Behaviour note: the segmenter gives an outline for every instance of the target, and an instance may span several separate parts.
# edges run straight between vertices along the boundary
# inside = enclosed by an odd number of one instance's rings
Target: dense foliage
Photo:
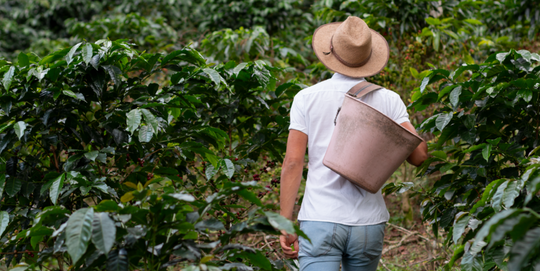
[[[51,265],[54,258],[61,269],[68,266],[72,269],[101,269],[126,270],[130,268],[152,270],[175,265],[216,270],[254,266],[267,270],[283,268],[283,262],[269,262],[262,252],[236,243],[237,237],[245,233],[262,232],[276,234],[278,230],[296,231],[291,222],[272,212],[273,206],[264,206],[260,198],[274,191],[270,188],[262,188],[258,181],[268,177],[276,164],[270,160],[263,166],[257,159],[264,153],[275,159],[280,159],[284,149],[283,138],[290,89],[298,88],[293,82],[276,87],[274,74],[280,72],[261,61],[238,64],[232,63],[211,67],[198,52],[188,47],[168,54],[139,54],[123,41],[102,40],[95,43],[80,43],[70,48],[55,52],[40,60],[20,53],[17,66],[2,62],[1,125],[0,153],[2,161],[0,180],[2,199],[0,230],[7,263],[23,261],[31,265]],[[164,84],[151,83],[161,77]]]
[[[539,130],[540,110],[539,79],[540,66],[536,65],[540,59],[540,55],[523,50],[495,54],[479,65],[465,65],[451,72],[446,70],[433,70],[423,80],[421,85],[413,96],[413,105],[418,111],[435,102],[442,104],[438,110],[420,126],[422,130],[438,134],[437,143],[433,145],[432,157],[423,165],[423,172],[438,172],[442,174],[437,182],[424,192],[426,199],[422,202],[423,216],[436,227],[445,228],[448,232],[446,242],[458,245],[448,266],[463,255],[461,263],[463,270],[485,270],[495,267],[505,270],[536,270],[540,266],[537,248],[539,244],[538,226],[540,199],[537,195],[540,188]],[[425,88],[429,84],[436,84],[435,90],[429,91]]]

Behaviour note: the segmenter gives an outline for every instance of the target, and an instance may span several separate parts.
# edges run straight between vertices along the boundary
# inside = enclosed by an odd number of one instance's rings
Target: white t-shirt
[[[352,78],[336,73],[332,78],[300,91],[295,97],[291,108],[289,129],[298,130],[308,135],[308,174],[305,192],[298,218],[301,221],[319,221],[332,222],[347,225],[372,225],[388,221],[389,215],[381,191],[372,194],[356,186],[325,166],[322,162],[333,132],[336,113],[343,101],[345,93],[364,78]],[[364,96],[360,99],[388,116],[398,123],[410,121],[406,108],[398,93],[385,89],[380,89]]]

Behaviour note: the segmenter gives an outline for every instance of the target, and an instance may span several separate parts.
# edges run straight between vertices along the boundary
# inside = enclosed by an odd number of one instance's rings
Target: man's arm
[[[302,132],[292,129],[290,129],[287,143],[286,154],[282,167],[280,190],[280,214],[290,220],[293,220],[293,211],[302,177],[304,163],[304,159],[306,151],[308,136]],[[280,243],[284,253],[288,258],[297,258],[298,254],[298,243],[297,236],[283,232],[283,234],[280,238]],[[294,245],[294,250],[289,246]]]
[[[419,166],[427,159],[428,155],[427,153],[428,151],[427,145],[425,141],[422,141],[418,146],[411,154],[407,159],[408,162],[413,165],[417,167]],[[418,135],[413,125],[409,122],[404,122],[400,124],[400,125],[415,134]]]
[[[303,170],[305,153],[308,139],[307,135],[299,131],[291,129],[289,135],[287,143],[286,154],[282,167],[280,187],[280,214],[292,221],[293,210],[301,180]]]

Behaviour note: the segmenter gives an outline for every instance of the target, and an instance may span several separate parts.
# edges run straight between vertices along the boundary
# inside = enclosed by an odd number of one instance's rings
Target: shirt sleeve
[[[290,123],[289,130],[292,129],[297,130],[306,134],[307,135],[308,134],[307,121],[305,116],[306,114],[304,108],[304,102],[301,95],[296,95],[294,98],[291,108],[290,113]]]
[[[390,107],[392,112],[390,117],[396,122],[400,124],[404,122],[409,122],[409,115],[407,111],[407,109],[404,103],[401,99],[399,95],[395,94],[391,100],[391,102]]]

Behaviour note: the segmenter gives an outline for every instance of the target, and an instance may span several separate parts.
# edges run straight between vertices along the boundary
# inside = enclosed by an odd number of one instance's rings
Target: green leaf
[[[475,62],[471,55],[467,52],[466,52],[463,57],[463,58],[465,62],[466,63],[470,65],[476,64],[475,63]]]
[[[219,168],[220,167],[216,168],[211,164],[209,164],[206,169],[205,173],[207,180],[209,180],[218,172]]]
[[[482,197],[478,202],[474,204],[470,211],[471,214],[474,214],[479,207],[484,207],[486,203],[493,193],[493,188],[495,188],[499,186],[504,180],[505,179],[500,179],[492,182],[487,186],[486,187],[482,195]]]
[[[482,154],[483,158],[487,161],[489,161],[489,159],[491,152],[492,146],[488,144],[488,145],[485,146],[482,150]]]
[[[474,241],[469,251],[472,255],[476,255],[486,244],[485,239],[489,234],[491,232],[491,228],[496,228],[492,226],[499,224],[503,220],[513,215],[520,211],[513,209],[508,209],[510,210],[505,210],[501,212],[495,213],[495,215],[489,219],[477,233],[474,239]]]
[[[141,143],[145,143],[150,142],[153,136],[153,128],[150,126],[146,125],[140,127],[138,135],[139,140]]]
[[[521,89],[517,92],[517,96],[522,99],[526,102],[529,103],[532,99],[533,98],[533,94],[532,90],[528,89]]]
[[[244,62],[239,64],[233,69],[233,74],[237,77],[241,70],[242,70],[249,64]]]
[[[129,264],[127,252],[123,247],[122,249],[113,251],[110,252],[108,256],[107,267],[107,271],[128,271],[129,269]]]
[[[525,205],[527,205],[533,198],[538,192],[540,189],[540,176],[537,176],[527,183],[527,195],[525,201]],[[1,179],[0,182],[0,191],[2,186],[1,183]],[[1,192],[0,195],[1,197]]]
[[[4,188],[5,184],[6,176],[5,174],[0,174],[0,198],[4,197],[3,196]]]
[[[88,152],[83,155],[88,159],[92,161],[96,161],[95,160],[98,156],[99,155],[99,151],[90,151],[92,152]]]
[[[12,197],[16,195],[20,190],[22,186],[22,181],[19,179],[12,177],[6,181],[5,190],[5,191],[9,197]]]
[[[203,220],[199,222],[195,225],[195,228],[201,230],[207,229],[212,230],[221,230],[226,229],[221,221],[214,218],[210,218],[212,219],[204,220]]]
[[[86,102],[84,95],[80,93],[74,93],[73,91],[69,90],[63,90],[62,93],[67,96],[68,96],[77,100],[85,101]]]
[[[217,86],[219,86],[221,81],[223,80],[218,72],[213,69],[209,68],[204,68],[203,70],[210,78],[216,85]]]
[[[82,52],[83,61],[88,65],[92,59],[93,53],[93,49],[91,44],[88,43],[83,47]]]
[[[25,67],[29,65],[30,64],[28,56],[22,52],[18,54],[18,63],[19,67]]]
[[[94,218],[94,212],[92,208],[82,208],[73,213],[69,219],[67,223],[66,232],[66,239],[67,251],[72,258],[74,265],[79,260],[86,251],[89,242],[92,235],[92,226]]]
[[[73,61],[73,57],[79,47],[82,43],[83,42],[80,42],[72,47],[69,51],[65,58],[68,65]]]
[[[158,131],[158,122],[156,118],[150,111],[146,109],[142,109],[141,111],[142,111],[145,121],[148,124],[150,124],[156,134]]]
[[[482,257],[479,255],[477,256],[468,252],[463,256],[463,258],[461,262],[461,266],[463,271],[483,271],[483,264]]]
[[[236,192],[236,193],[241,196],[245,199],[252,203],[257,205],[258,206],[262,206],[262,203],[259,198],[255,194],[251,192],[246,189],[242,189]]]
[[[465,19],[465,22],[475,25],[481,25],[484,24],[480,21],[476,19]]]
[[[225,170],[225,174],[230,180],[233,177],[235,170],[234,164],[228,159],[224,159],[223,162],[224,160],[225,167],[223,167],[224,172]]]
[[[496,59],[501,63],[504,62],[504,61],[509,54],[508,52],[504,53],[499,53],[496,55]]]
[[[459,102],[459,97],[461,94],[462,88],[463,87],[459,86],[455,88],[454,88],[450,94],[450,101],[453,107],[457,107],[457,106]]]
[[[134,109],[127,113],[127,124],[128,128],[127,131],[131,132],[132,136],[134,132],[137,128],[138,128],[141,122],[141,113],[139,109]]]
[[[116,236],[116,227],[113,220],[112,220],[107,213],[95,213],[92,228],[92,241],[97,248],[104,253],[108,254],[114,244]]]
[[[425,21],[430,25],[440,25],[441,23],[441,21],[440,20],[436,18],[428,17],[429,18],[425,18]]]
[[[458,218],[457,222],[454,222],[453,231],[453,240],[455,244],[458,244],[458,241],[464,232],[466,227],[468,224],[471,217],[467,215],[461,218],[462,219]]]
[[[5,211],[0,211],[0,237],[2,236],[5,230],[9,224],[9,219],[10,221],[9,214]]]
[[[49,187],[49,192],[50,198],[54,206],[55,204],[56,206],[57,200],[61,191],[62,190],[65,178],[65,173],[63,173],[55,179],[54,180],[50,188]]]
[[[506,180],[499,186],[494,194],[492,199],[491,204],[494,210],[497,212],[501,211],[502,207],[502,200],[504,193],[504,192],[507,187],[510,181]]]
[[[63,167],[64,171],[68,172],[71,171],[76,168],[77,165],[79,161],[84,155],[82,154],[78,154],[70,156],[64,164]]]
[[[8,71],[4,74],[2,82],[4,87],[7,90],[5,91],[9,90],[10,87],[12,83],[15,70],[15,67],[13,66],[11,66]]]
[[[511,250],[510,254],[510,258],[508,264],[508,270],[522,270],[522,267],[527,263],[526,260],[532,252],[533,253],[540,244],[540,228],[535,228],[528,231],[522,239],[515,242]]]
[[[174,193],[170,194],[166,194],[162,196],[167,197],[174,198],[174,199],[188,202],[192,202],[196,200],[195,199],[192,195],[183,193]]]
[[[430,80],[430,77],[424,77],[421,83],[420,90],[420,91],[422,94],[428,84]]]
[[[288,233],[292,234],[296,233],[292,222],[286,218],[276,213],[267,211],[268,212],[264,212],[269,222],[272,226],[278,230],[284,230]]]
[[[430,153],[432,154],[431,155],[438,158],[442,160],[446,160],[448,158],[446,152],[442,151],[434,151]]]
[[[411,67],[410,66],[410,71],[412,75],[414,78],[418,79],[419,74],[417,70],[415,68]]]
[[[502,197],[502,203],[504,207],[509,208],[513,206],[514,204],[515,199],[518,197],[522,187],[519,185],[518,181],[513,181],[508,183],[508,185],[504,192],[503,196]]]
[[[446,113],[442,113],[437,117],[436,122],[436,126],[439,131],[442,131],[450,122],[453,116],[453,112],[450,112]]]
[[[20,140],[22,136],[23,136],[27,126],[26,127],[26,123],[23,121],[19,121],[13,125],[13,127],[18,138]]]
[[[259,267],[264,270],[272,270],[272,265],[270,261],[265,256],[261,251],[257,251],[256,253],[243,252],[242,254],[247,258],[248,258],[251,263],[256,266]]]

